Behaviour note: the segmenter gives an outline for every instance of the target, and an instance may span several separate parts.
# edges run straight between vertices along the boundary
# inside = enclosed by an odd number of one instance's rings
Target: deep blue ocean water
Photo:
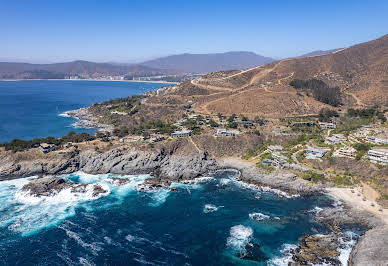
[[[148,176],[90,175],[80,172],[62,176],[68,180],[89,185],[87,193],[72,193],[69,188],[54,196],[38,198],[29,196],[21,190],[22,186],[30,181],[28,177],[9,181],[0,181],[0,265],[233,265],[287,265],[290,257],[289,250],[296,245],[304,234],[324,233],[327,227],[314,221],[318,209],[333,205],[334,201],[323,195],[289,198],[276,192],[250,188],[235,179],[235,172],[216,173],[211,177],[198,180],[192,184],[172,184],[178,188],[178,193],[163,189],[151,192],[140,192],[138,188]],[[30,139],[49,135],[59,137],[72,130],[93,133],[94,129],[75,129],[71,126],[75,119],[58,116],[63,112],[87,106],[95,102],[137,94],[160,87],[163,84],[147,83],[75,81],[26,81],[10,82],[0,81],[0,142],[15,138]],[[94,197],[91,188],[95,184],[100,184],[108,192],[100,197]],[[350,241],[341,252],[341,261],[345,261],[354,242]],[[112,181],[112,177],[128,179],[128,183],[122,186]]]
[[[15,138],[28,139],[51,136],[58,137],[65,135],[70,131],[94,133],[94,129],[75,128],[71,126],[76,120],[72,118],[58,116],[63,112],[88,106],[94,103],[103,101],[119,97],[125,97],[146,92],[150,90],[156,89],[167,84],[132,82],[106,81],[46,81],[35,80],[31,81],[0,81],[0,142],[9,141]]]
[[[193,184],[172,184],[178,187],[178,193],[164,189],[152,192],[140,192],[135,188],[149,176],[121,176],[131,181],[125,185],[112,184],[111,179],[114,175],[91,175],[80,173],[62,176],[75,182],[91,184],[99,183],[110,192],[96,199],[89,194],[75,195],[65,192],[44,200],[29,197],[20,192],[21,186],[29,181],[26,179],[0,182],[0,264],[9,265],[146,265],[287,265],[287,249],[296,244],[302,235],[325,232],[325,226],[314,221],[317,207],[323,208],[334,204],[332,200],[322,195],[290,198],[282,197],[274,193],[248,188],[236,180],[233,172],[213,174],[213,178],[205,178]],[[248,259],[241,259],[237,254],[249,254]]]

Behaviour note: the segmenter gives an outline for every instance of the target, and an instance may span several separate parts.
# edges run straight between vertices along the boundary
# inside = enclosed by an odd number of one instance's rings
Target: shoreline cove
[[[15,199],[18,203],[26,204],[32,208],[46,205],[46,210],[49,211],[48,206],[53,206],[51,211],[58,214],[47,218],[56,220],[48,220],[48,229],[57,227],[61,228],[68,219],[77,215],[77,209],[81,207],[86,209],[89,212],[93,212],[99,199],[128,195],[135,193],[145,193],[150,199],[149,206],[157,207],[164,203],[168,197],[172,197],[175,193],[173,189],[175,187],[183,191],[186,189],[201,191],[203,186],[216,182],[222,185],[222,180],[226,178],[231,180],[231,185],[246,191],[256,191],[256,193],[265,193],[261,196],[269,195],[290,200],[296,197],[284,197],[287,193],[248,184],[238,180],[237,175],[237,171],[233,169],[223,170],[215,170],[217,178],[210,176],[205,176],[189,180],[176,183],[172,183],[167,186],[155,187],[143,186],[148,179],[154,178],[150,175],[130,176],[123,176],[111,174],[96,175],[92,175],[81,172],[58,176],[58,178],[63,178],[69,182],[75,182],[89,186],[89,184],[98,184],[105,187],[106,192],[100,196],[94,197],[87,193],[85,199],[79,196],[74,197],[69,194],[65,197],[62,196],[71,191],[68,188],[39,199],[35,196],[29,196],[29,190],[21,193],[21,189],[29,182],[42,179],[38,177],[29,177],[22,179],[14,179],[9,181],[0,181],[0,189],[5,182],[15,191]],[[239,256],[244,257],[250,255],[252,245],[257,245],[252,240],[254,229],[245,225],[237,225],[230,228],[230,235],[226,242],[228,247],[239,252]],[[282,251],[282,257],[276,256],[268,261],[269,265],[280,265],[275,263],[281,261],[285,263],[291,261],[292,256],[288,255],[291,251],[294,255],[299,245],[293,245],[286,251]],[[285,218],[280,218],[276,216],[271,216],[261,213],[249,213],[246,218],[259,223],[272,221],[277,222]],[[17,232],[25,226],[25,218],[12,217],[12,221],[6,222],[7,229]],[[342,246],[346,245],[346,249],[339,248],[341,256],[341,261],[350,257],[349,247],[353,247],[355,243],[352,239],[343,241]],[[222,211],[229,206],[217,206],[209,204],[205,205],[204,214],[209,215]],[[27,237],[37,234],[42,230],[47,230],[41,227],[36,228],[32,228],[21,234]],[[104,209],[123,204],[122,200],[118,198],[106,205],[97,208]],[[43,221],[37,216],[36,226]],[[136,237],[131,236],[128,241],[135,241]],[[317,216],[320,211],[315,211],[313,216]],[[29,226],[34,226],[34,223],[28,222]],[[67,211],[70,210],[69,214],[62,213]]]

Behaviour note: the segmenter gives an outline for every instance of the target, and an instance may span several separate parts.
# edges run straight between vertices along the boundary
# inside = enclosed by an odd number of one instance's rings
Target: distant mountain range
[[[171,69],[187,73],[197,73],[202,74],[217,71],[242,69],[262,65],[275,61],[275,59],[258,55],[252,52],[243,52],[231,52],[207,54],[191,54],[187,53],[178,55],[173,55],[152,60],[141,63],[141,65],[158,69]]]
[[[160,70],[140,65],[118,65],[103,63],[97,63],[85,61],[72,61],[74,62],[47,64],[12,63],[6,62],[0,62],[0,78],[7,79],[61,79],[72,76],[92,78],[96,78],[104,76],[146,76],[177,73],[176,71]]]
[[[252,52],[237,51],[232,52],[204,54],[190,54],[188,53],[163,57],[141,63],[133,64],[105,63],[98,63],[80,60],[76,61],[62,63],[44,64],[38,64],[7,62],[0,62],[0,79],[62,79],[71,77],[88,78],[102,78],[112,76],[119,76],[128,79],[135,77],[147,77],[163,75],[175,75],[182,76],[186,74],[203,74],[220,71],[231,70],[238,70],[267,64],[275,61],[275,59],[259,55]],[[325,55],[340,49],[334,49],[325,51],[319,50],[305,54],[298,57],[307,57]]]
[[[326,50],[318,50],[308,53],[304,54],[298,57],[304,57],[319,56],[328,54],[336,51],[342,49],[340,48],[336,49]]]

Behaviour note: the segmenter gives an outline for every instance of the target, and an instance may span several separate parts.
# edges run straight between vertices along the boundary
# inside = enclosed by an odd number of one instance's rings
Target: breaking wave
[[[233,226],[230,230],[230,235],[227,240],[227,246],[241,253],[245,253],[245,248],[246,246],[252,238],[253,234],[253,229],[250,227],[245,226],[241,225],[235,225],[237,226]]]
[[[270,216],[260,213],[256,213],[257,212],[253,213],[250,213],[249,215],[250,219],[257,221],[262,221],[266,219],[269,219],[270,217]]]
[[[77,183],[86,184],[84,192],[75,192],[70,188],[64,189],[49,196],[44,196],[38,197],[30,194],[29,191],[23,191],[22,187],[30,181],[33,177],[0,182],[0,210],[5,214],[0,217],[0,227],[7,227],[9,230],[26,235],[34,234],[42,229],[51,227],[57,225],[67,218],[75,215],[76,209],[81,207],[89,211],[99,208],[105,208],[115,204],[120,204],[125,196],[132,192],[136,192],[136,186],[144,182],[148,175],[129,176],[105,175],[91,175],[80,172],[76,173],[60,176],[66,180]],[[96,183],[106,191],[98,195],[93,195],[93,188]],[[110,197],[110,200],[104,205],[100,205],[94,202],[102,197]],[[118,185],[111,181],[113,177],[125,179],[126,183],[122,185]],[[156,198],[158,202],[161,199]]]

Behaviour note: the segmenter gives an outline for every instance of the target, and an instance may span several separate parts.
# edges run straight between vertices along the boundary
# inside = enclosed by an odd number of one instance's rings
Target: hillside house
[[[356,149],[352,147],[346,146],[342,148],[341,148],[334,153],[335,156],[342,157],[349,157],[354,158],[356,155]]]
[[[181,131],[176,131],[171,134],[171,137],[176,138],[182,137],[186,137],[191,136],[192,130],[183,130]]]
[[[368,155],[366,156],[365,157],[374,163],[379,163],[384,165],[388,164],[388,149],[372,149],[368,151]]]
[[[218,136],[225,136],[232,137],[240,133],[240,131],[236,130],[228,130],[221,128],[216,130],[218,131],[213,135],[217,137]]]
[[[306,150],[306,159],[319,159],[323,157],[330,149],[324,148],[315,147],[311,147],[307,149]]]
[[[388,144],[388,139],[376,137],[374,136],[368,136],[366,137],[367,141],[374,143],[381,144]]]
[[[198,117],[198,115],[192,114],[188,116],[188,119],[191,120],[196,120]]]
[[[283,150],[283,146],[279,145],[270,145],[269,147],[268,145],[268,150],[271,152],[281,151]]]
[[[47,153],[52,151],[53,149],[54,151],[55,145],[53,144],[41,143],[39,147],[39,148],[43,153]]]
[[[120,143],[130,143],[134,142],[143,141],[144,139],[144,137],[140,136],[127,136],[125,137],[124,137],[120,139],[119,140]]]
[[[239,121],[237,122],[239,126],[242,126],[249,127],[253,126],[253,122],[248,120],[246,121]]]
[[[327,129],[334,129],[336,128],[336,124],[333,123],[319,122],[319,126],[322,128]]]

